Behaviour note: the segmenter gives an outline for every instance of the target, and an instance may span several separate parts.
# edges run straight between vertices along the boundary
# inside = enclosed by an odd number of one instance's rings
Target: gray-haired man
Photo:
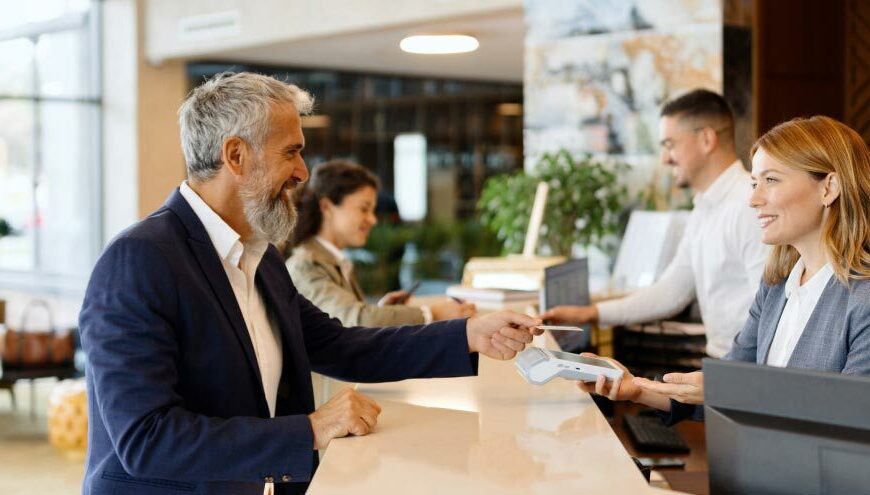
[[[180,110],[183,145],[190,179],[171,195],[165,206],[115,239],[100,258],[91,277],[80,318],[83,344],[88,356],[88,392],[92,423],[84,494],[225,494],[294,493],[303,493],[317,464],[316,452],[338,436],[369,434],[381,409],[373,401],[351,390],[343,392],[314,411],[310,370],[349,381],[393,381],[407,378],[468,375],[476,372],[477,352],[498,359],[510,359],[529,342],[539,320],[508,312],[418,326],[376,329],[344,328],[297,293],[278,252],[270,243],[288,238],[295,218],[291,197],[297,185],[309,176],[301,155],[304,144],[300,115],[311,108],[311,98],[301,89],[257,74],[220,75],[194,91]]]

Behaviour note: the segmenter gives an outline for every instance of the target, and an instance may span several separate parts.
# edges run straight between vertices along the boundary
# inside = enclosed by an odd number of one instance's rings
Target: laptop
[[[584,306],[590,304],[588,260],[584,258],[570,260],[564,263],[545,268],[544,275],[544,282],[540,297],[540,304],[541,312],[560,305],[567,305]],[[588,349],[591,343],[591,325],[581,325],[586,331],[582,332],[566,331],[551,331],[551,333],[563,351],[578,353]],[[566,324],[578,324],[578,322],[566,322]]]

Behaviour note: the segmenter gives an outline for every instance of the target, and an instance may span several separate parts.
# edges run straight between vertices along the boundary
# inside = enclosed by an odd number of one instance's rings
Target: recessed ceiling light
[[[471,52],[476,50],[479,46],[478,40],[472,36],[464,35],[417,35],[404,38],[400,43],[400,48],[406,52],[420,54],[450,54]]]

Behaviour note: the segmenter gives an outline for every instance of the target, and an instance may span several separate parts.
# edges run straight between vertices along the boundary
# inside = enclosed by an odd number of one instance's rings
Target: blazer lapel
[[[272,314],[281,334],[283,347],[282,384],[293,383],[292,387],[287,387],[287,394],[294,396],[297,402],[307,412],[314,411],[313,394],[308,361],[302,331],[296,322],[299,316],[294,314],[296,306],[291,302],[296,295],[292,289],[293,285],[281,256],[274,246],[270,246],[265,253],[257,271],[256,283],[267,306]],[[283,384],[279,389],[279,393],[283,388]]]
[[[831,324],[832,308],[846,308],[848,304],[848,291],[842,290],[843,286],[836,277],[832,276],[822,293],[788,361],[788,367],[809,368],[819,368],[823,363],[819,360],[820,350],[824,349],[829,345],[832,333]]]
[[[784,284],[780,284],[771,288],[768,298],[771,298],[769,309],[762,312],[759,328],[757,358],[756,363],[761,364],[766,363],[769,350],[787,300],[785,296]]]
[[[219,301],[222,309],[230,323],[239,342],[243,349],[252,372],[255,374],[262,397],[262,406],[268,414],[268,407],[263,390],[263,385],[259,367],[250,337],[238,304],[221,261],[204,227],[201,222],[177,188],[167,201],[166,206],[178,216],[187,229],[189,236],[188,242],[205,277]]]
[[[352,289],[356,297],[360,302],[365,300],[364,296],[355,276],[352,276],[350,283]]]
[[[362,293],[353,276],[349,282],[341,272],[339,262],[332,253],[326,250],[316,239],[313,238],[306,241],[306,247],[312,254],[313,260],[325,267],[333,281],[340,285],[341,287],[354,293],[358,300],[365,301]]]

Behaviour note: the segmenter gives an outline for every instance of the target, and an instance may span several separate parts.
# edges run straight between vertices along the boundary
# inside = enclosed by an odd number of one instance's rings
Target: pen
[[[395,302],[398,304],[402,304],[406,303],[420,286],[420,281],[416,281],[406,292],[406,295],[402,298]]]

